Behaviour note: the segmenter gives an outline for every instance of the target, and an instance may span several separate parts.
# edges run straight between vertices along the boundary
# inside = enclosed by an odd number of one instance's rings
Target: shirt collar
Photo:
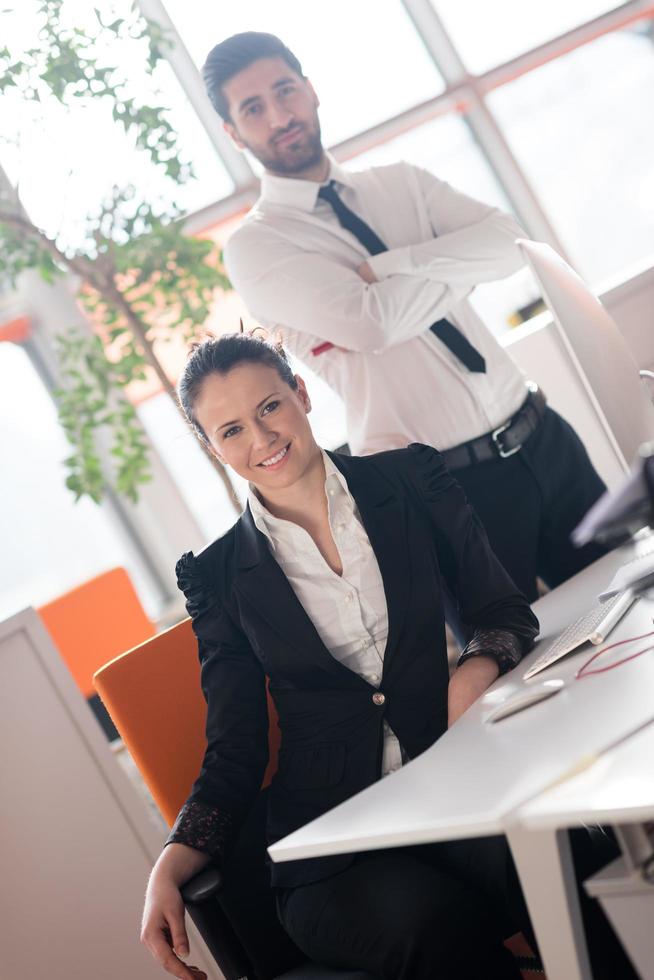
[[[274,550],[275,546],[275,540],[288,529],[294,527],[291,522],[278,518],[271,514],[260,499],[253,483],[248,484],[248,502],[255,525],[261,533],[265,535]],[[347,485],[345,478],[326,452],[321,449],[326,476],[325,481],[325,494],[332,490],[336,491],[333,497],[346,503],[354,510],[354,502]],[[330,502],[330,514],[332,508]]]
[[[264,202],[294,208],[310,213],[315,209],[319,189],[326,182],[332,180],[345,186],[352,186],[352,174],[339,165],[328,152],[327,157],[330,166],[327,181],[323,182],[310,181],[289,177],[283,177],[264,172],[261,181],[261,198]]]

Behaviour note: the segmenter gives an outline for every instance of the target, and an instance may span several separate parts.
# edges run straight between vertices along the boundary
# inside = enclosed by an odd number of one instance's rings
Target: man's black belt
[[[544,393],[534,383],[530,382],[527,398],[516,414],[505,423],[491,432],[470,441],[443,451],[442,455],[449,470],[461,469],[475,464],[512,456],[519,451],[541,422],[546,408],[546,399]]]

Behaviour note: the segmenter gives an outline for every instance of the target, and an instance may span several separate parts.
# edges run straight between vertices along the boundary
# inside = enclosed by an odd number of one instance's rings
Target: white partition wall
[[[162,973],[138,941],[140,914],[147,875],[165,836],[117,764],[102,733],[35,612],[29,608],[0,624],[0,862],[2,869],[0,932],[2,939],[2,976],[38,980],[161,980]],[[191,931],[192,960],[214,980],[222,976],[196,936]]]

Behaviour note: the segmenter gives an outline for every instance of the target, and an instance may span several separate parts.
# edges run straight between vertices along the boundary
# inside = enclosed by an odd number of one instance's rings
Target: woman
[[[279,770],[270,790],[268,829],[270,840],[278,839],[394,770],[429,747],[499,675],[517,664],[539,630],[534,615],[490,550],[483,529],[435,450],[419,445],[360,459],[324,453],[315,442],[307,417],[311,407],[303,380],[293,375],[282,352],[259,339],[238,335],[205,341],[191,354],[178,391],[189,420],[214,453],[250,483],[248,507],[231,530],[196,557],[187,553],[178,564],[178,577],[199,643],[203,689],[208,702],[207,747],[202,770],[153,871],[147,893],[142,939],[167,971],[184,980],[199,976],[180,959],[188,952],[179,887],[209,861],[222,861],[260,788],[267,759],[266,676],[278,710],[282,737]],[[362,969],[390,980],[420,980],[437,976],[488,980],[521,976],[501,939],[530,925],[503,838],[290,862],[270,868],[281,921],[295,942],[311,958],[335,967]],[[444,578],[473,634],[450,681],[448,677],[440,576]]]

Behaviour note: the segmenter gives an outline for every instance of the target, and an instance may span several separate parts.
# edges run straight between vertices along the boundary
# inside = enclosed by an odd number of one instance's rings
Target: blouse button
[[[384,704],[386,699],[384,694],[381,692],[375,692],[372,696],[372,700],[375,705],[380,706]]]

